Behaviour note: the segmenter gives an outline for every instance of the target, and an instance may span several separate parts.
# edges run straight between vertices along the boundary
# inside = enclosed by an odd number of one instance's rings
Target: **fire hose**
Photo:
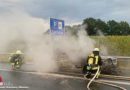
[[[87,85],[87,89],[90,90],[92,90],[90,88],[90,84],[94,81],[96,77],[99,72],[100,68],[100,67],[99,65],[97,71],[93,77],[89,82]],[[85,78],[86,78],[86,77],[85,76]]]

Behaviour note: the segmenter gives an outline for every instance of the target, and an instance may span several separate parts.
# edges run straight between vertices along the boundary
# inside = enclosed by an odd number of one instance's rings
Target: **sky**
[[[4,13],[11,12],[14,10],[23,11],[30,15],[30,16],[38,18],[49,19],[49,17],[51,17],[63,19],[68,23],[82,23],[82,21],[86,18],[90,17],[99,18],[105,21],[111,20],[122,21],[126,21],[130,23],[130,0],[0,0],[0,13]]]

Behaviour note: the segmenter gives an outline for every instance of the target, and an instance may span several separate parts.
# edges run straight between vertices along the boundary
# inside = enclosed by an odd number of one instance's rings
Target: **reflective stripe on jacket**
[[[98,68],[98,66],[94,67],[93,66],[92,70],[97,70]],[[87,70],[90,70],[91,69],[88,65],[87,68]]]

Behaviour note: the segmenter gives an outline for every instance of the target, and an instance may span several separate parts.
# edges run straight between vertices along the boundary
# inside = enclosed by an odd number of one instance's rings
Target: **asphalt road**
[[[87,81],[85,81],[77,79],[67,79],[63,77],[64,78],[58,77],[53,77],[45,75],[40,75],[32,74],[28,72],[29,70],[22,70],[21,72],[14,71],[13,72],[10,68],[9,64],[5,63],[0,63],[0,76],[2,77],[3,83],[6,85],[4,86],[16,87],[11,89],[7,88],[0,88],[2,90],[16,90],[14,89],[19,90],[86,90],[86,87]],[[107,86],[94,83],[90,86],[92,86],[93,90],[119,90],[112,87]],[[27,88],[21,89],[17,89],[15,88],[20,86],[25,87]],[[129,88],[128,86],[125,87]],[[32,70],[30,70],[30,71],[34,71]],[[35,73],[37,73],[36,71]]]
[[[40,76],[27,73],[20,72],[8,71],[0,71],[0,76],[1,74],[4,83],[6,83],[6,86],[13,86],[18,87],[20,86],[25,87],[29,87],[25,89],[20,89],[19,87],[19,90],[86,90],[86,84],[87,82],[82,80],[72,79],[67,79],[54,77],[46,76]],[[91,85],[93,86],[93,90],[119,90],[117,89],[111,88],[107,86],[96,84]],[[9,89],[5,88],[7,89],[1,89],[4,90],[15,90],[15,88]]]

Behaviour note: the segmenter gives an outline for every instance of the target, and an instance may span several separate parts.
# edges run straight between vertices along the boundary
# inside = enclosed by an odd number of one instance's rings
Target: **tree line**
[[[123,21],[118,22],[114,20],[110,20],[106,22],[100,19],[90,18],[86,18],[85,20],[84,18],[82,25],[85,25],[87,27],[85,29],[89,36],[90,35],[98,35],[98,31],[100,31],[105,35],[130,35],[130,25],[127,23],[129,22]]]
[[[83,20],[82,24],[71,26],[65,26],[66,32],[67,33],[73,35],[77,35],[78,30],[80,30],[81,26],[85,26],[85,29],[89,36],[90,35],[100,35],[99,31],[100,32],[104,35],[130,35],[130,25],[127,23],[129,22],[123,21],[118,22],[114,20],[110,20],[106,22],[100,19],[91,18],[87,18]]]

